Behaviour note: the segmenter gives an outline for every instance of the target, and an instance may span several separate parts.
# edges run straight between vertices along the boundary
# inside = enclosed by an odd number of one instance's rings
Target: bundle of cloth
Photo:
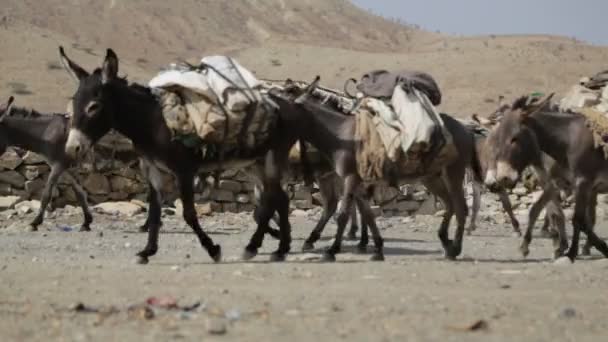
[[[455,153],[451,135],[447,130],[441,117],[435,107],[441,103],[441,93],[434,79],[426,73],[406,71],[395,73],[383,70],[366,73],[357,84],[358,96],[361,100],[357,109],[357,131],[358,151],[357,156],[360,175],[366,180],[371,181],[381,179],[389,169],[397,170],[402,175],[409,175],[413,177],[436,171],[437,166],[443,165],[442,161]]]
[[[173,64],[150,80],[149,86],[156,91],[161,100],[164,117],[175,138],[195,147],[212,145],[243,151],[252,150],[265,143],[276,121],[276,105],[265,96],[262,84],[252,73],[230,57],[222,56],[204,57],[197,66],[185,64]]]
[[[562,99],[559,103],[559,110],[580,113],[586,117],[587,126],[590,128],[594,135],[595,147],[602,148],[605,158],[608,158],[608,71],[603,71],[591,77],[585,77],[580,80],[578,84],[574,85]]]

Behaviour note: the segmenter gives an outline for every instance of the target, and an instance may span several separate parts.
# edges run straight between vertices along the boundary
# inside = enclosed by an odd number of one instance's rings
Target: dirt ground
[[[95,215],[94,232],[82,233],[75,231],[81,217],[77,211],[59,210],[49,217],[40,232],[25,232],[24,227],[31,214],[7,221],[1,213],[0,248],[0,335],[3,341],[12,341],[203,340],[241,341],[280,340],[300,341],[323,340],[376,341],[431,340],[454,341],[601,341],[608,335],[607,261],[594,252],[592,258],[584,258],[571,265],[556,264],[550,258],[552,252],[550,240],[538,238],[533,242],[531,255],[525,260],[518,254],[518,241],[499,214],[483,213],[475,236],[466,237],[463,256],[456,262],[445,261],[436,234],[439,218],[431,216],[378,218],[386,243],[386,262],[377,263],[368,261],[369,256],[354,254],[351,241],[334,264],[320,263],[318,254],[302,254],[298,252],[305,236],[316,221],[318,212],[292,218],[294,235],[293,252],[286,263],[268,263],[269,253],[277,243],[267,237],[263,251],[253,262],[239,262],[239,256],[254,228],[250,214],[224,214],[203,219],[203,225],[223,247],[224,263],[213,264],[184,223],[177,217],[166,216],[159,252],[147,266],[134,264],[134,254],[145,245],[146,237],[134,229],[145,220],[143,215],[130,218]],[[318,249],[328,246],[336,225],[331,222]],[[597,229],[601,236],[608,237],[608,226],[603,221]],[[148,298],[163,301],[174,309],[167,309],[157,303],[144,304]]]

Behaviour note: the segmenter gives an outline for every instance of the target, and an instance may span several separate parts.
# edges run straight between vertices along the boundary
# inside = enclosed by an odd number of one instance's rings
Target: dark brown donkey
[[[221,248],[203,230],[199,224],[194,206],[193,180],[196,174],[219,169],[240,169],[257,162],[263,165],[263,191],[260,203],[254,214],[259,226],[251,240],[257,241],[269,230],[268,223],[276,210],[280,216],[280,238],[279,247],[271,256],[272,261],[283,261],[290,249],[291,241],[290,225],[288,220],[289,198],[281,186],[282,174],[287,162],[290,149],[297,140],[297,131],[301,129],[297,122],[292,122],[294,116],[284,115],[282,110],[278,112],[277,126],[273,129],[267,143],[255,150],[236,157],[227,156],[216,163],[204,161],[198,149],[189,147],[173,139],[164,119],[158,98],[152,94],[151,89],[137,84],[130,84],[124,79],[117,77],[119,60],[112,50],[108,49],[101,68],[89,73],[68,58],[60,47],[60,55],[66,68],[78,82],[78,88],[73,99],[73,117],[66,146],[67,155],[78,156],[87,150],[112,129],[131,139],[135,148],[142,158],[142,170],[148,181],[150,189],[148,217],[148,241],[145,248],[138,253],[139,263],[147,263],[150,256],[155,255],[158,249],[159,232],[161,224],[161,168],[176,176],[184,209],[183,218],[193,230],[211,258],[216,262],[221,260]],[[246,249],[245,257],[255,255],[260,245],[250,244]]]
[[[567,255],[572,262],[578,257],[580,232],[585,232],[590,244],[601,252],[604,256],[608,257],[608,245],[593,232],[597,199],[597,193],[608,191],[608,163],[601,150],[595,147],[592,133],[587,126],[585,117],[579,114],[563,113],[546,110],[552,95],[538,104],[530,106],[527,98],[518,99],[493,133],[490,143],[494,150],[497,162],[495,182],[502,186],[512,187],[520,177],[525,161],[530,159],[539,161],[541,151],[553,158],[557,164],[568,170],[573,180],[575,207],[572,221],[574,230],[571,243]],[[547,174],[540,178],[548,179]],[[544,170],[540,164],[539,170]]]
[[[323,104],[321,100],[310,95],[311,88],[303,93],[271,92],[271,96],[283,109],[307,118],[301,122],[299,138],[310,143],[325,154],[328,159],[332,161],[336,173],[343,179],[344,187],[341,206],[338,211],[338,228],[333,245],[324,253],[324,260],[333,261],[341,249],[342,236],[348,219],[353,202],[365,201],[365,194],[356,163],[355,118]],[[472,165],[479,180],[482,173],[477,161],[473,134],[458,121],[446,115],[441,115],[446,127],[452,135],[458,155],[444,164],[439,173],[420,175],[398,175],[400,183],[421,181],[430,191],[441,199],[446,209],[438,234],[447,258],[453,259],[461,254],[467,214],[467,207],[464,193],[463,184],[466,168]],[[372,260],[383,260],[383,240],[375,224],[372,213],[362,211],[361,215],[370,225],[375,248]],[[455,213],[457,218],[457,228],[455,240],[450,240],[448,236],[449,223]]]
[[[90,231],[90,225],[93,219],[87,204],[87,195],[78,182],[68,169],[72,161],[65,152],[65,145],[69,123],[69,118],[63,114],[42,114],[35,111],[13,106],[14,99],[11,95],[7,104],[0,107],[0,154],[4,153],[7,147],[14,146],[37,153],[43,156],[51,168],[41,199],[41,204],[38,214],[30,224],[32,230],[35,232],[44,219],[44,214],[51,200],[53,189],[62,175],[69,181],[75,193],[84,215],[84,221],[81,227],[80,231]]]

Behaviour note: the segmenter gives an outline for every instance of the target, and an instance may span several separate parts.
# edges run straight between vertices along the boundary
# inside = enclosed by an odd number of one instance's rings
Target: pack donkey
[[[30,225],[32,231],[36,231],[44,219],[44,214],[52,198],[53,190],[62,175],[69,181],[84,214],[84,221],[79,231],[90,231],[90,225],[93,220],[87,202],[87,195],[79,183],[77,178],[68,170],[73,160],[65,152],[65,146],[69,124],[69,118],[63,114],[42,114],[36,111],[14,106],[14,98],[11,96],[6,104],[0,107],[0,154],[4,153],[8,146],[14,146],[40,154],[45,158],[51,169],[42,193],[40,209]]]
[[[344,114],[336,109],[323,104],[321,99],[311,96],[312,88],[303,90],[295,88],[292,92],[270,92],[272,99],[278,103],[283,110],[292,112],[301,118],[300,139],[311,144],[324,153],[328,159],[332,161],[335,172],[342,178],[344,186],[337,218],[338,226],[334,242],[324,254],[324,260],[333,261],[341,249],[342,237],[353,203],[366,202],[366,195],[358,171],[356,157],[355,118]],[[452,135],[458,155],[445,163],[437,174],[415,175],[400,175],[400,182],[410,182],[420,181],[445,204],[446,210],[438,234],[447,258],[454,259],[461,254],[467,214],[467,207],[464,193],[463,184],[466,168],[471,166],[475,171],[476,178],[481,179],[481,173],[476,154],[473,134],[458,121],[446,115],[442,115],[445,125]],[[383,241],[371,212],[361,211],[362,217],[369,225],[374,241],[374,253],[371,260],[383,260]],[[457,220],[457,228],[455,241],[450,240],[448,236],[449,224],[455,213]],[[304,245],[308,247],[320,237],[311,235]]]
[[[526,96],[517,100],[509,112],[507,112],[494,132],[490,143],[496,154],[496,172],[488,178],[488,183],[512,188],[521,175],[525,161],[532,160],[536,163],[539,175],[545,184],[552,184],[544,168],[539,164],[541,152],[547,153],[562,168],[568,171],[574,190],[575,207],[572,221],[574,230],[567,256],[573,262],[579,254],[579,243],[581,231],[587,235],[587,243],[601,252],[604,256],[608,257],[608,245],[593,232],[596,216],[597,194],[608,191],[608,162],[600,149],[595,147],[593,134],[587,126],[585,116],[574,113],[563,113],[548,109],[547,105],[551,99],[552,94],[539,104],[529,105]],[[554,195],[554,191],[545,189],[547,202]],[[532,238],[526,234],[524,244]]]

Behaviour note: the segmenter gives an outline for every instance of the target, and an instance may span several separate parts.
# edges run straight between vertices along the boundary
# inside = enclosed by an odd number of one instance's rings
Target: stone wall
[[[147,186],[141,175],[137,157],[129,141],[116,135],[109,135],[96,145],[95,150],[74,170],[89,195],[89,203],[94,204],[115,201],[126,201],[133,200],[146,201]],[[50,169],[43,157],[31,152],[11,148],[0,157],[0,196],[16,196],[18,201],[39,199],[44,188]],[[201,176],[196,183],[196,201],[204,207],[204,212],[241,212],[253,210],[253,184],[247,174],[241,171],[231,170],[221,173],[217,189],[212,186],[215,182],[212,176],[207,177]],[[437,210],[433,200],[421,186],[408,186],[401,189],[385,187],[376,187],[373,196],[375,213],[389,216],[422,213],[432,214]],[[308,210],[321,204],[321,197],[316,188],[311,190],[303,186],[295,177],[291,177],[287,185],[293,209]],[[63,176],[53,194],[55,207],[62,207],[67,204],[76,205],[76,195]],[[174,190],[174,182],[171,176],[165,175],[164,191],[166,205],[174,206],[178,195]]]

